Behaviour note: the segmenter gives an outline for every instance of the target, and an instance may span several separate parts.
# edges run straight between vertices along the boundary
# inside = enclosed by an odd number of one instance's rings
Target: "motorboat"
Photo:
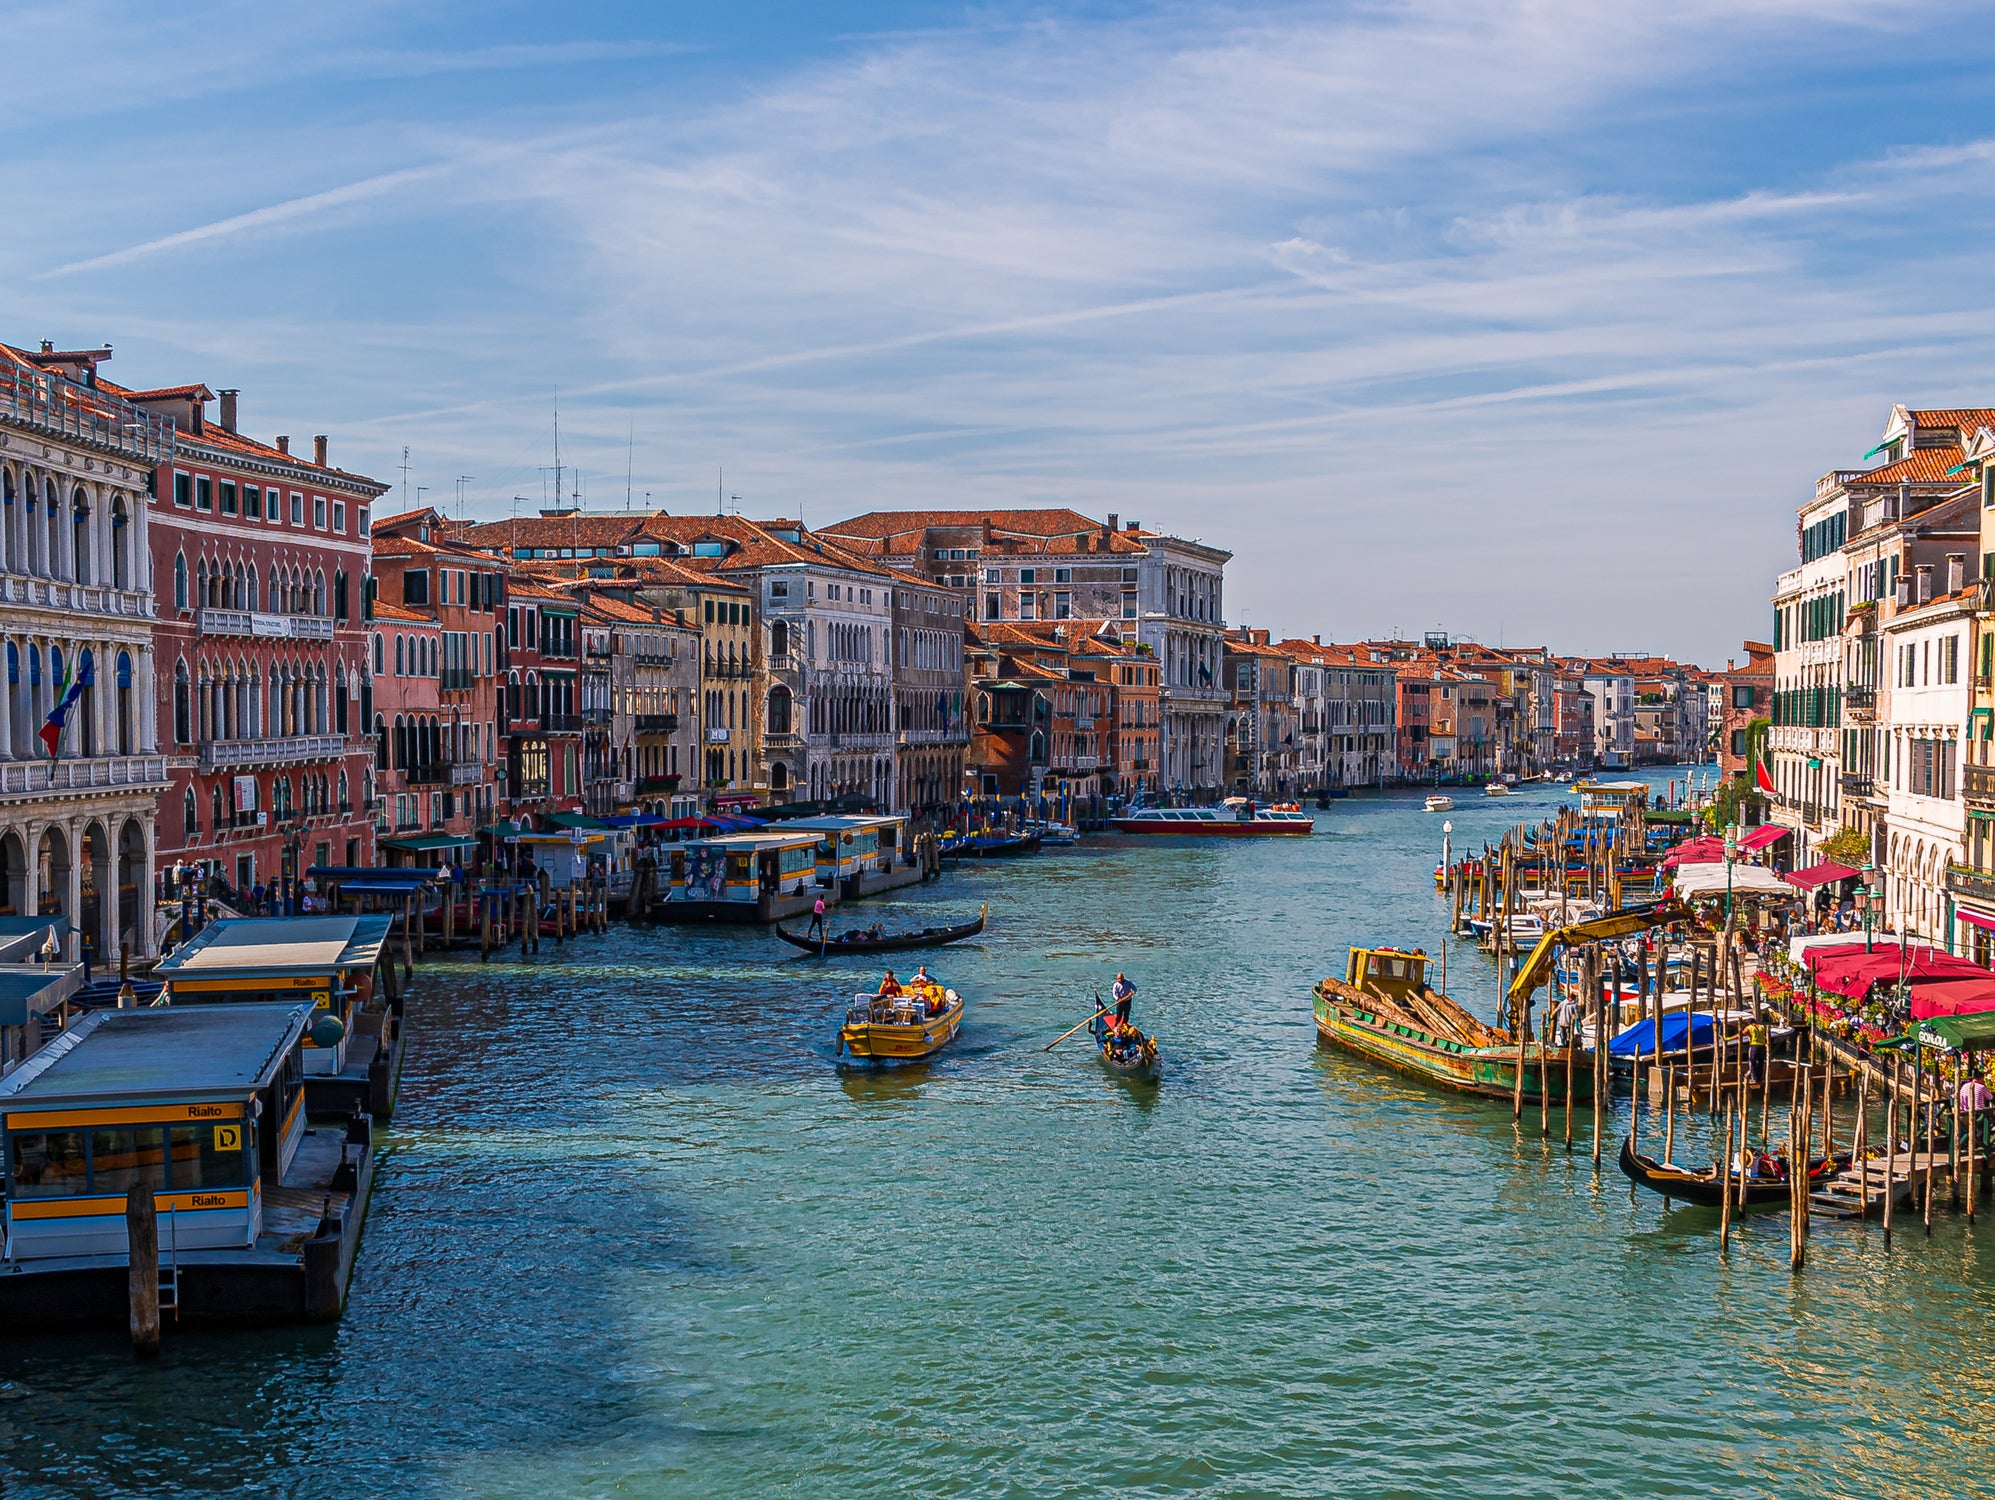
[[[1425,811],[1430,813],[1451,811],[1455,805],[1452,797],[1437,793],[1429,796],[1425,799]]]

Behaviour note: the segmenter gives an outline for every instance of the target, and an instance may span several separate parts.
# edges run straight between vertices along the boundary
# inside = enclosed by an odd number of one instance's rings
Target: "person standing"
[[[822,939],[825,935],[826,902],[820,894],[813,903],[811,924],[807,930],[807,936],[816,936]]]
[[[1958,1095],[1959,1107],[1965,1118],[1970,1138],[1985,1148],[1987,1115],[1995,1096],[1979,1076],[1971,1075],[1961,1083]]]
[[[1746,1026],[1747,1055],[1749,1076],[1753,1086],[1764,1086],[1768,1054],[1768,1028],[1766,1024],[1767,1011],[1761,1010]]]
[[[1137,989],[1123,973],[1118,972],[1111,990],[1111,997],[1114,1002],[1114,1012],[1119,1023],[1129,1024],[1132,1002]]]

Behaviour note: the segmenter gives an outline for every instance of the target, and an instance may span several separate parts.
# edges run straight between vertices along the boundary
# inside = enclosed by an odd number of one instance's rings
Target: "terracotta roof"
[[[376,599],[374,606],[374,617],[376,621],[417,622],[432,625],[438,623],[434,617],[384,600]]]
[[[214,393],[203,384],[196,383],[170,387],[138,390],[126,389],[122,392],[126,399],[137,401],[172,399],[197,399],[203,402],[214,399]]]
[[[607,618],[618,622],[651,625],[655,623],[667,623],[655,619],[652,609],[634,606],[612,597],[591,595],[587,601],[590,610]]]
[[[565,517],[534,516],[469,524],[454,532],[454,539],[468,546],[494,550],[519,548],[623,547],[643,532],[644,517],[633,515],[596,515]]]
[[[1964,434],[1979,426],[1995,424],[1995,408],[1939,408],[1935,409],[1910,409],[1907,413],[1914,425],[1921,428],[1953,428]]]
[[[1949,476],[1947,471],[1962,462],[1963,452],[1958,444],[1949,444],[1944,446],[1916,449],[1902,459],[1850,478],[1846,483],[1857,486],[1894,485],[1901,483],[1967,482],[1964,476]]]

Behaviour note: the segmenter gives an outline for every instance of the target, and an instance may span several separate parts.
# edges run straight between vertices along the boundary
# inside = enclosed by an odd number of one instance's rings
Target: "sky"
[[[1833,0],[1315,4],[587,4],[145,5],[68,0],[0,11],[15,147],[0,160],[0,341],[112,347],[120,383],[239,387],[245,432],[330,435],[333,463],[395,485],[383,510],[419,500],[488,519],[550,503],[558,413],[563,486],[592,509],[733,510],[821,525],[874,508],[1065,505],[1228,547],[1231,622],[1339,639],[1437,631],[1571,652],[1658,650],[1714,667],[1766,632],[1772,576],[1795,559],[1794,511],[1823,471],[1860,466],[1894,405],[1995,405],[1989,244],[1995,225],[1995,36],[1972,7]]]

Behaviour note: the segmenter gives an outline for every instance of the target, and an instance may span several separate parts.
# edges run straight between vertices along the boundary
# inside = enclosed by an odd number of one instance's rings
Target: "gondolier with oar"
[[[1111,990],[1111,998],[1114,1002],[1114,1010],[1117,1021],[1123,1024],[1129,1023],[1132,1004],[1137,987],[1127,979],[1125,974],[1118,972]]]

